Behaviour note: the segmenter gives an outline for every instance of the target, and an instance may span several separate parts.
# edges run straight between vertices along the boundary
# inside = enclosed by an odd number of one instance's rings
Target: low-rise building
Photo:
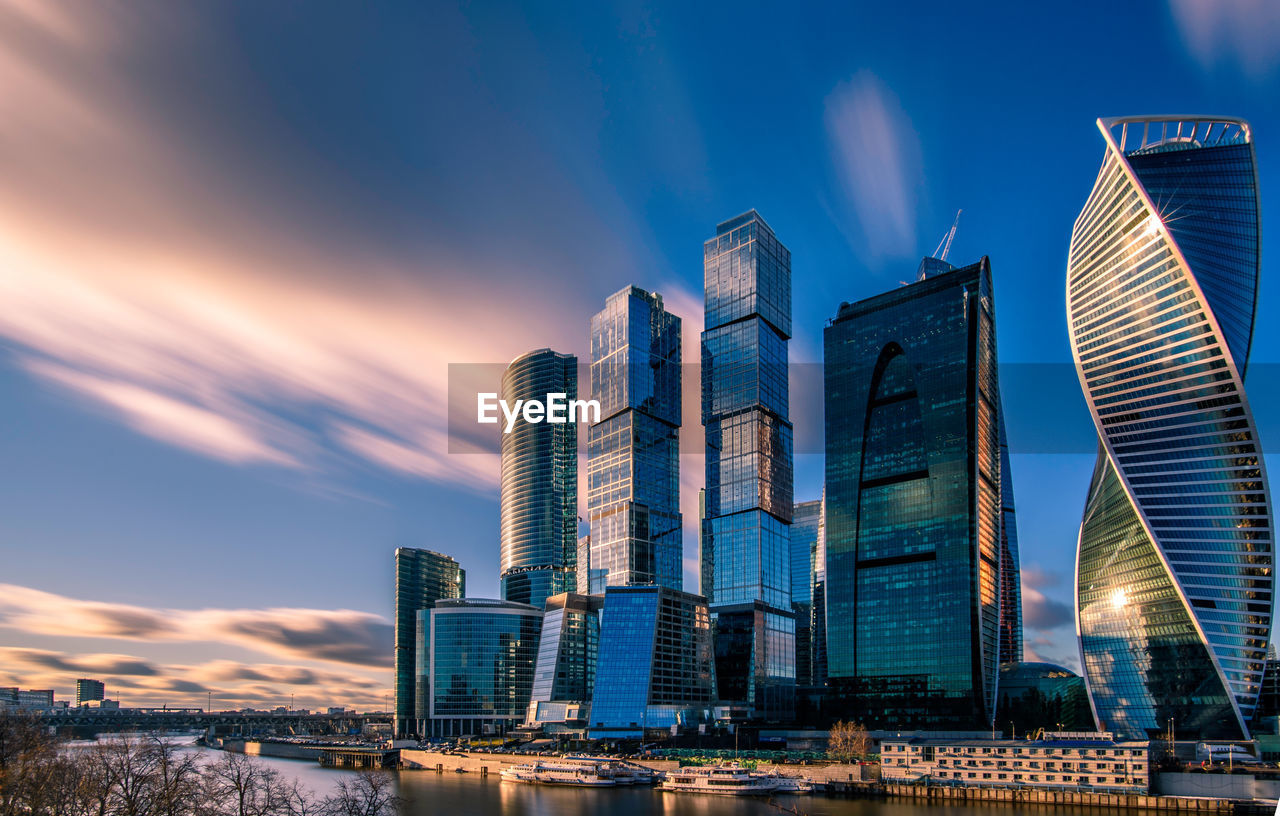
[[[1116,741],[1110,733],[1061,733],[1046,733],[1042,739],[1030,740],[983,739],[979,740],[934,739],[925,737],[886,738],[881,743],[882,780],[895,783],[926,781],[937,784],[1007,787],[1031,787],[1137,793],[1147,793],[1150,782],[1150,750],[1147,741]]]
[[[54,691],[50,689],[22,689],[15,687],[0,688],[0,709],[6,709],[22,711],[31,711],[48,710],[54,708]]]

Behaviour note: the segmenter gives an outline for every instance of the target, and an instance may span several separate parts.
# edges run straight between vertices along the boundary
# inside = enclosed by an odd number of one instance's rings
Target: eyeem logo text
[[[522,418],[526,423],[537,424],[544,422],[551,424],[563,424],[583,421],[595,423],[599,422],[601,409],[598,400],[569,400],[566,393],[548,393],[545,400],[527,400],[517,399],[513,405],[499,398],[497,393],[482,392],[477,394],[477,422],[481,424],[499,424],[499,410],[505,420],[504,433],[511,433],[518,418]]]

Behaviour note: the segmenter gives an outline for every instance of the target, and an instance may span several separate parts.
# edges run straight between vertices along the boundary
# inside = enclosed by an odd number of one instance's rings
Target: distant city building
[[[798,687],[814,685],[812,653],[813,586],[819,547],[819,538],[822,533],[822,511],[823,501],[819,500],[795,503],[792,524],[790,530],[790,561],[792,606],[796,622],[796,683]]]
[[[926,780],[939,784],[991,787],[1075,789],[1124,793],[1145,794],[1149,791],[1151,766],[1149,744],[1145,741],[1116,741],[1108,734],[1048,734],[1037,740],[961,740],[920,738],[885,738],[881,744],[881,778],[886,782],[900,783]]]
[[[1067,268],[1067,318],[1076,370],[1099,436],[1099,452],[1080,528],[1076,583],[1081,659],[1098,725],[1131,739],[1162,734],[1172,721],[1177,739],[1248,740],[1271,633],[1274,584],[1274,541],[1265,468],[1244,382],[1255,317],[1260,258],[1257,168],[1249,124],[1240,119],[1128,117],[1098,121],[1106,147],[1102,168],[1073,229]]]
[[[523,722],[531,699],[543,612],[529,605],[497,600],[438,600],[431,609],[418,612],[418,626],[424,646],[419,661],[419,675],[423,698],[427,700],[424,734],[433,737],[453,737],[471,735],[501,735]]]
[[[999,409],[1001,495],[1002,507],[1000,540],[1001,544],[999,579],[1000,609],[999,628],[999,662],[1004,663],[1019,663],[1023,656],[1023,629],[1019,547],[1018,542],[1012,471],[1002,404]],[[1071,728],[1066,730],[1093,730],[1091,725],[1087,728]]]
[[[395,552],[395,568],[396,572],[394,649],[395,655],[395,734],[421,736],[421,715],[418,704],[417,647],[417,612],[430,608],[435,601],[448,598],[462,598],[465,594],[465,572],[452,557],[427,550],[412,548],[397,548]]]
[[[601,624],[600,649],[589,717],[589,734],[592,738],[641,737],[645,731],[693,728],[708,721],[715,701],[715,668],[709,612],[704,598],[660,585],[625,587],[607,587]]]
[[[593,691],[600,637],[600,611],[604,601],[603,596],[565,593],[548,599],[545,606],[527,723],[543,725],[550,731],[581,729],[586,726],[586,715]]]
[[[94,679],[81,678],[76,680],[76,694],[75,703],[76,707],[80,707],[90,701],[99,701],[105,699],[105,683]]]
[[[863,720],[870,728],[954,730],[988,726],[995,711],[1000,613],[1001,501],[1000,406],[990,263],[987,258],[959,269],[939,261],[930,266],[934,273],[884,294],[843,306],[825,331],[826,515],[825,609],[829,703],[833,716]]]
[[[1053,664],[1035,662],[1003,663],[1000,669],[998,692],[999,696],[996,721],[999,726],[1011,726],[1015,734],[1031,734],[1043,729],[1051,731],[1087,732],[1095,730],[1095,726],[1083,678],[1067,669]]]
[[[679,508],[679,431],[681,420],[681,319],[665,310],[661,296],[632,286],[611,295],[590,324],[592,398],[601,404],[600,420],[590,426],[588,434],[588,516],[590,527],[590,593],[602,593],[606,585],[659,584],[681,590],[683,583],[682,517]]]
[[[793,510],[793,432],[789,417],[787,344],[791,331],[790,253],[754,209],[718,225],[716,235],[704,243],[705,329],[702,335],[702,419],[705,431],[706,487],[701,535],[701,590],[710,603],[715,623],[717,691],[721,701],[744,707],[750,717],[766,721],[785,721],[794,717],[796,622],[791,603],[790,528]]]
[[[42,711],[54,708],[54,691],[50,689],[22,689],[15,687],[0,687],[0,711],[6,710],[27,711]]]
[[[541,608],[549,596],[576,590],[576,565],[578,530],[577,501],[577,422],[533,423],[517,420],[512,431],[501,436],[500,513],[500,568],[501,598]],[[542,348],[519,356],[508,366],[502,378],[501,399],[514,406],[516,400],[546,401],[549,394],[566,394],[565,400],[577,399],[577,357]]]

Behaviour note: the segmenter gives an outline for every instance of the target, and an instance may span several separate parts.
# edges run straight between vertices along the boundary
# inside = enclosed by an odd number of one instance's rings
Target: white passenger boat
[[[618,785],[613,769],[597,763],[567,762],[539,762],[508,767],[502,770],[500,776],[503,781],[520,783],[588,787],[603,787]]]
[[[570,756],[565,758],[565,762],[571,762],[597,765],[609,772],[617,785],[652,785],[658,781],[658,776],[654,770],[641,764],[621,760],[609,759],[586,756]]]
[[[754,773],[736,764],[723,766],[685,767],[668,773],[661,786],[662,790],[667,791],[739,796],[766,795],[775,791],[779,781],[767,775]]]

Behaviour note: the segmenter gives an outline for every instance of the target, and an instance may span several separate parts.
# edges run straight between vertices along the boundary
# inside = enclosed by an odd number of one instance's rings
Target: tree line
[[[212,760],[152,737],[130,735],[84,747],[70,747],[54,738],[38,720],[26,716],[0,715],[0,816],[394,816],[401,804],[392,775],[386,772],[362,772],[340,779],[333,793],[320,797],[262,762],[241,754],[223,753]]]

